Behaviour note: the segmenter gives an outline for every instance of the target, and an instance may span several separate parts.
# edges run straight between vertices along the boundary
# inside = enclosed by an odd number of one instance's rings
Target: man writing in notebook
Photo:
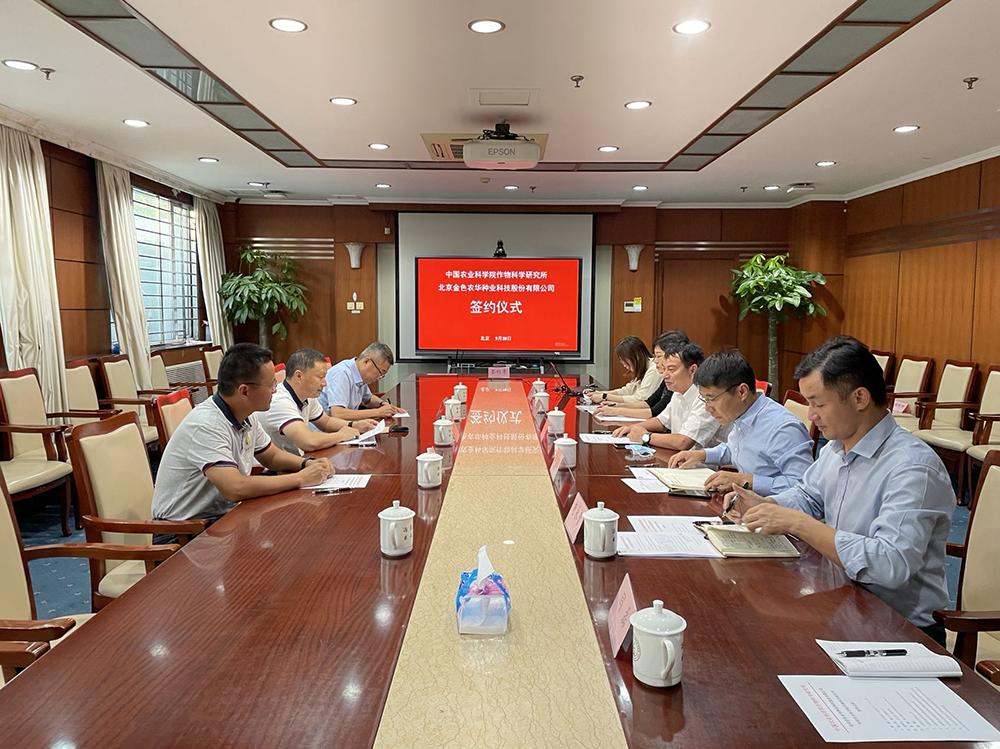
[[[955,503],[951,481],[939,457],[931,449],[897,424],[886,408],[886,393],[882,369],[865,345],[850,337],[834,337],[806,357],[795,371],[800,391],[809,401],[809,417],[829,441],[797,486],[768,497],[735,487],[735,512],[751,530],[771,534],[793,534],[842,567],[849,578],[863,585],[938,642],[944,644],[944,627],[935,623],[931,612],[946,607],[949,601],[944,570],[945,547]]]
[[[768,495],[782,491],[798,484],[806,470],[813,462],[811,439],[802,422],[783,406],[757,392],[755,374],[750,364],[737,349],[719,351],[706,358],[694,374],[694,383],[707,412],[721,424],[731,427],[726,442],[711,448],[687,450],[672,455],[668,462],[669,467],[692,468],[704,463],[720,466],[734,464],[738,472],[716,471],[705,483],[706,490],[723,492],[730,491],[734,485],[751,488],[759,494]]]

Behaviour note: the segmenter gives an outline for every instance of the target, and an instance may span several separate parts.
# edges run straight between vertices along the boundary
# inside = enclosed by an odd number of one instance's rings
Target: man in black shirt
[[[632,418],[646,419],[657,416],[666,408],[670,401],[672,393],[662,381],[659,388],[648,398],[643,401],[610,405],[601,405],[596,413],[605,416],[626,416]],[[661,334],[654,342],[653,355],[658,371],[663,372],[664,353],[671,344],[678,343],[688,343],[689,339],[686,333],[680,330],[671,330]]]

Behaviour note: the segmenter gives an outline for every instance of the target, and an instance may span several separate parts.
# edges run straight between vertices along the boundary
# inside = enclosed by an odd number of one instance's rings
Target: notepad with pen
[[[912,678],[961,677],[962,671],[959,662],[950,656],[936,654],[922,644],[913,642],[876,642],[830,641],[816,639],[817,643],[830,657],[846,676],[861,678]],[[876,653],[904,651],[905,655],[880,655]],[[859,652],[872,653],[864,656],[850,657],[845,654]]]
[[[800,553],[785,535],[772,535],[753,533],[746,526],[738,524],[696,523],[712,545],[726,557],[787,557],[792,558],[799,557]]]
[[[671,494],[677,494],[687,496],[708,497],[709,493],[705,488],[705,482],[716,472],[707,468],[680,469],[662,468],[649,468],[650,473],[658,480],[666,486]]]

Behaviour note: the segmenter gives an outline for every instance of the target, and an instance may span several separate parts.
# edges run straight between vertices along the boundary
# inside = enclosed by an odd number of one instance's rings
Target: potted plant
[[[253,319],[258,322],[259,345],[270,348],[270,336],[276,333],[283,341],[287,336],[287,326],[277,315],[285,310],[292,320],[296,320],[306,312],[305,293],[306,287],[296,280],[297,264],[285,255],[266,253],[250,247],[240,249],[240,265],[239,272],[224,273],[220,284],[219,293],[224,313],[233,324],[242,324]]]
[[[768,380],[772,385],[772,393],[780,394],[778,368],[777,329],[778,323],[787,320],[789,311],[800,317],[821,316],[826,314],[826,310],[818,303],[813,300],[812,284],[826,284],[825,276],[821,273],[802,270],[786,264],[787,255],[782,254],[768,258],[761,254],[755,254],[739,268],[733,270],[732,292],[740,307],[739,320],[744,319],[748,313],[766,314],[768,321]]]

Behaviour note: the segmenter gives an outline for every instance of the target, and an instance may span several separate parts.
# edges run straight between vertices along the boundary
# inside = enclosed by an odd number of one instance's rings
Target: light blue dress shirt
[[[765,396],[759,395],[756,400],[732,425],[725,443],[706,449],[706,463],[722,465],[733,464],[740,472],[753,474],[753,491],[766,496],[796,486],[813,462],[812,441],[803,423],[785,407]]]
[[[354,357],[340,361],[330,368],[326,374],[324,388],[319,397],[319,401],[325,411],[329,411],[332,406],[339,406],[353,410],[358,409],[372,398],[372,392],[364,381],[361,375]]]
[[[944,568],[946,542],[956,501],[948,473],[939,457],[929,447],[898,425],[888,412],[846,455],[838,439],[825,445],[813,466],[807,470],[800,485],[774,496],[779,504],[802,511],[836,529],[835,548],[849,578],[861,584],[918,627],[933,625],[932,611],[947,607],[949,601]]]

